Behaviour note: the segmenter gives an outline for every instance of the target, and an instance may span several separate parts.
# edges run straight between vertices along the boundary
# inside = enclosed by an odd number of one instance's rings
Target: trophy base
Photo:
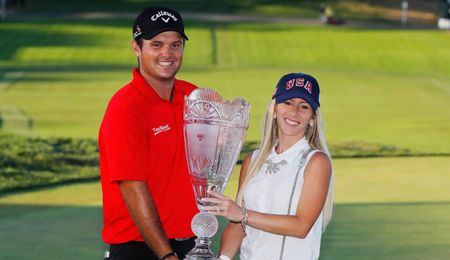
[[[209,238],[203,237],[204,238],[199,238],[195,240],[196,244],[194,248],[187,254],[185,260],[215,260],[216,258],[210,247],[210,242]]]

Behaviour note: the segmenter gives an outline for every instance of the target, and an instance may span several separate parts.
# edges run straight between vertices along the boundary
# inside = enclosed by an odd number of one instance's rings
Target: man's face
[[[144,77],[150,77],[159,80],[170,80],[174,78],[181,66],[182,62],[184,47],[184,41],[182,37],[178,32],[172,31],[167,31],[159,34],[149,40],[144,39],[141,48],[135,46],[134,50],[136,55],[139,59],[140,71]]]

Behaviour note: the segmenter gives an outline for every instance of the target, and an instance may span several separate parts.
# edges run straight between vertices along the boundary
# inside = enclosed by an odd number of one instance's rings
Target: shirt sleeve
[[[101,134],[103,150],[103,155],[107,165],[107,177],[110,182],[124,180],[137,180],[146,181],[149,173],[148,168],[148,150],[150,145],[145,124],[144,117],[135,109],[119,107],[107,112],[103,121]]]

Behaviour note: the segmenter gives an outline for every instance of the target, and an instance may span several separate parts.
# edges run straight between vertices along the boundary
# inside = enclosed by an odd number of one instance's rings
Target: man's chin
[[[171,71],[163,72],[159,73],[159,77],[162,79],[170,80],[174,78],[175,78],[176,74],[179,71],[177,70],[175,71]]]

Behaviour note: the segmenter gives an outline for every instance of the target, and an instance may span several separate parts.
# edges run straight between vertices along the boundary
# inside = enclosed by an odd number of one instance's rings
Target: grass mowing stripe
[[[446,259],[450,253],[450,226],[448,217],[450,213],[450,201],[439,203],[430,202],[418,203],[384,203],[336,204],[333,221],[324,235],[322,243],[321,259],[349,259],[353,260],[368,259],[416,260],[427,259]],[[355,197],[360,196],[356,192]]]
[[[323,238],[321,259],[437,259],[445,259],[450,253],[450,201],[448,192],[442,193],[450,184],[449,157],[433,157],[429,158],[340,159],[334,160],[336,205],[333,220]],[[28,192],[17,192],[1,195],[0,201],[0,257],[7,259],[88,259],[99,258],[105,246],[101,241],[101,198],[100,185],[97,181],[83,184],[65,185],[44,189],[38,189]],[[237,168],[227,188],[226,194],[233,196],[237,186]],[[216,253],[219,235],[215,236],[213,244]],[[393,194],[393,199],[383,195],[392,193],[396,189],[399,195]],[[220,218],[221,229],[225,222]],[[53,248],[42,252],[42,248]],[[432,173],[426,169],[433,169]]]
[[[440,31],[394,30],[368,30],[345,28],[332,28],[319,26],[252,24],[238,24],[217,26],[206,23],[196,23],[187,31],[191,39],[188,43],[187,56],[193,61],[185,63],[185,67],[211,66],[212,60],[211,26],[216,26],[218,59],[219,67],[237,67],[260,66],[327,68],[339,71],[353,70],[371,72],[381,72],[429,75],[448,75],[450,71],[450,55],[447,50],[450,46],[449,35]],[[23,22],[0,24],[0,31],[17,36],[0,39],[0,45],[13,50],[3,53],[0,66],[6,67],[32,65],[37,66],[33,57],[42,62],[47,58],[49,64],[69,65],[72,58],[76,65],[84,60],[86,64],[96,64],[103,65],[112,64],[133,65],[134,60],[129,49],[129,19],[119,19],[118,21],[104,20],[67,21],[57,24],[48,22],[32,24],[29,28],[27,23]],[[54,59],[59,56],[60,60]]]
[[[446,105],[448,97],[440,88],[434,88],[430,78],[425,76],[415,76],[365,73],[357,72],[336,73],[335,71],[308,69],[301,69],[317,76],[321,85],[321,97],[322,105],[321,109],[325,116],[325,124],[328,140],[332,143],[338,143],[352,141],[362,141],[394,145],[416,151],[439,152],[446,152],[450,146],[450,140],[446,137],[450,129],[450,108]],[[256,68],[252,69],[231,70],[233,69],[208,72],[209,77],[202,77],[200,73],[182,72],[183,76],[187,79],[219,90],[224,96],[231,97],[238,95],[247,98],[252,105],[250,124],[247,140],[258,140],[260,131],[260,121],[269,98],[279,77],[289,71],[299,71],[294,68],[285,69],[281,68],[264,69]],[[450,82],[450,78],[441,77],[444,82]]]
[[[218,62],[223,66],[264,66],[290,67],[294,66],[319,68],[324,67],[331,68],[338,71],[345,70],[415,74],[447,75],[450,71],[449,66],[450,54],[446,51],[449,46],[449,35],[438,31],[375,30],[363,30],[343,28],[333,28],[305,26],[260,25],[256,24],[252,27],[248,25],[242,29],[236,25],[232,27],[225,27],[218,31],[219,39],[219,48],[221,55]],[[247,46],[252,46],[251,51]],[[275,52],[276,56],[271,55]]]
[[[331,143],[339,143],[351,141],[365,141],[371,143],[388,144],[423,152],[448,152],[450,141],[447,137],[450,127],[450,108],[446,105],[448,97],[444,89],[450,85],[450,78],[444,77],[430,78],[426,76],[416,76],[362,73],[356,72],[338,73],[326,70],[303,69],[318,78],[321,85],[322,110],[325,116],[325,125],[328,138]],[[34,134],[52,136],[96,137],[99,125],[109,98],[117,89],[125,84],[131,77],[130,71],[125,71],[99,72],[94,73],[86,72],[28,72],[22,81],[16,83],[14,89],[0,93],[0,101],[11,106],[20,107],[34,120]],[[180,72],[179,78],[194,82],[200,86],[214,88],[228,98],[239,96],[245,97],[252,104],[250,127],[246,140],[259,140],[260,122],[269,97],[280,75],[290,71],[296,71],[296,68],[275,68],[269,69],[255,68],[253,69],[225,69],[202,71],[185,69]],[[442,85],[436,87],[433,80],[439,80]]]
[[[342,159],[334,160],[334,171],[336,178],[335,199],[337,203],[347,204],[356,203],[393,203],[434,202],[438,203],[443,202],[450,202],[450,195],[446,183],[450,183],[450,157],[414,157],[410,158],[405,158],[349,159]]]
[[[6,217],[2,217],[0,227],[1,232],[0,259],[21,259],[25,260],[40,259],[101,259],[101,258],[106,247],[101,240],[101,210],[99,207],[79,206],[63,206],[29,205],[21,206],[11,205],[0,205],[1,211],[17,212],[14,216]]]
[[[70,21],[65,20],[59,21],[35,23],[21,22],[4,23],[0,24],[0,33],[10,35],[8,38],[0,38],[0,44],[5,51],[0,54],[0,68],[22,67],[27,68],[45,66],[69,66],[94,64],[99,65],[112,65],[133,66],[136,61],[130,45],[131,39],[131,33],[128,25],[133,22],[126,19],[118,19],[118,21],[111,20],[86,22],[78,20]],[[188,43],[187,47],[195,58],[191,64],[195,66],[207,66],[211,65],[210,27],[199,27],[188,28],[186,31],[192,38]],[[193,43],[196,48],[188,48]],[[185,65],[190,63],[187,58]]]

